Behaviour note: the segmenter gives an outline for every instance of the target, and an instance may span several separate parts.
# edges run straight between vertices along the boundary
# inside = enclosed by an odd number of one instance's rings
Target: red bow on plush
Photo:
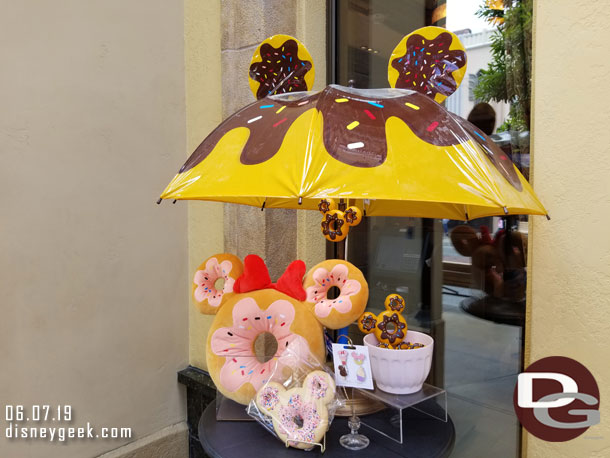
[[[272,283],[266,266],[262,258],[256,255],[247,255],[244,260],[244,272],[235,282],[233,290],[238,293],[244,293],[257,290],[268,289],[274,289],[303,302],[307,296],[302,284],[302,279],[305,273],[306,269],[305,263],[300,260],[293,261],[279,279],[276,283]]]

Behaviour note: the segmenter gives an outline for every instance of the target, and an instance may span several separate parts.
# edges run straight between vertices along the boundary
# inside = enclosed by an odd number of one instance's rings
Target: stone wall
[[[221,58],[222,66],[222,106],[224,119],[255,100],[248,83],[248,71],[252,56],[257,47],[265,38],[277,34],[296,35],[297,0],[224,0],[222,4]],[[262,211],[258,208],[232,204],[224,204],[224,233],[225,251],[235,254],[242,259],[247,255],[253,253],[260,255],[267,263],[272,279],[276,279],[290,262],[296,258],[297,223],[296,210],[268,209]]]

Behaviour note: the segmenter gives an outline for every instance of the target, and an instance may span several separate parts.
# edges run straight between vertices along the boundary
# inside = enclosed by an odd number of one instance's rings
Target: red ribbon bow
[[[262,258],[257,255],[248,255],[244,260],[244,273],[236,280],[233,290],[237,293],[244,293],[257,290],[268,289],[274,289],[300,301],[304,301],[307,296],[302,284],[302,279],[305,273],[306,269],[305,263],[300,260],[293,261],[279,279],[276,283],[272,283],[266,266]]]

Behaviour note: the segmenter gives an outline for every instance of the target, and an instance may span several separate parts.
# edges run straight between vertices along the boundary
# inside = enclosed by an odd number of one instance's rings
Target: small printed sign
[[[364,346],[333,343],[332,348],[336,385],[341,386],[368,389],[374,389],[368,348]]]

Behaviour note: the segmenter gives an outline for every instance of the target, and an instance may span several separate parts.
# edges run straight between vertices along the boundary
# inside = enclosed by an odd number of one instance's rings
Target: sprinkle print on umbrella
[[[467,137],[479,143],[494,165],[511,184],[519,189],[520,184],[511,162],[502,151],[488,137],[466,121],[450,113],[432,99],[417,92],[393,89],[377,89],[375,97],[370,97],[367,91],[331,85],[319,93],[303,92],[283,94],[266,97],[244,108],[225,121],[203,141],[179,171],[188,171],[205,159],[224,136],[234,129],[241,127],[249,129],[250,133],[240,155],[240,162],[245,165],[260,164],[272,158],[279,150],[295,121],[309,110],[315,109],[324,122],[322,135],[325,149],[330,155],[339,161],[355,167],[377,167],[385,162],[387,155],[386,120],[393,116],[403,121],[417,137],[426,142],[438,146],[460,145]],[[465,136],[456,136],[453,132],[464,132]]]

